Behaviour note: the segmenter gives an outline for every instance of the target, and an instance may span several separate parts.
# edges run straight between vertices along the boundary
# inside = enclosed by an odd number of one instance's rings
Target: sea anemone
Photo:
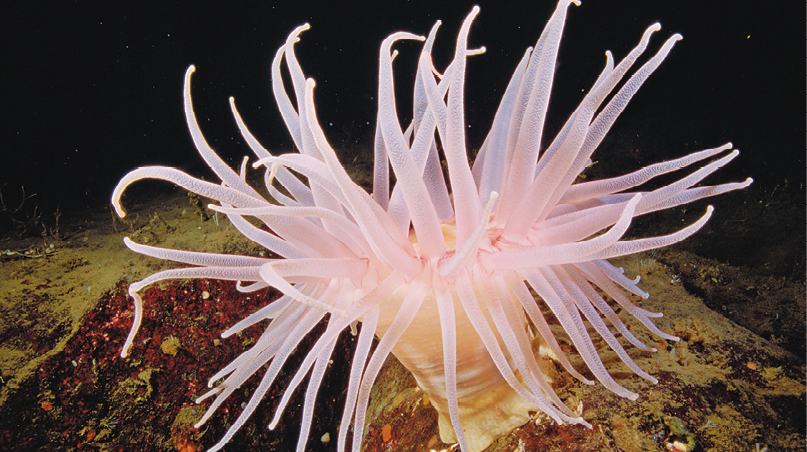
[[[595,383],[573,367],[548,324],[559,322],[593,377],[616,394],[634,400],[638,395],[617,384],[605,367],[586,329],[589,324],[633,372],[654,384],[657,380],[636,365],[616,336],[645,351],[653,350],[631,334],[612,306],[617,304],[657,337],[678,341],[651,322],[662,315],[635,306],[625,292],[647,299],[648,294],[605,259],[675,244],[700,229],[710,218],[712,207],[697,221],[672,235],[621,241],[633,217],[749,186],[751,180],[714,186],[695,185],[739,154],[730,143],[609,179],[578,181],[607,131],[648,76],[661,64],[681,35],[675,34],[625,82],[621,82],[661,25],[649,26],[636,47],[617,65],[607,51],[604,70],[549,146],[541,147],[558,48],[570,0],[561,0],[534,48],[528,48],[515,69],[486,138],[472,165],[468,162],[463,105],[466,58],[485,50],[466,48],[469,29],[480,8],[474,7],[460,28],[453,59],[441,73],[432,63],[431,51],[440,22],[425,37],[403,32],[394,33],[381,43],[372,196],[351,180],[318,124],[313,97],[315,82],[305,77],[293,49],[307,24],[294,29],[272,62],[272,86],[278,107],[299,153],[271,154],[248,131],[230,98],[230,104],[239,130],[258,159],[252,166],[263,167],[268,200],[246,182],[246,160],[235,173],[204,140],[193,111],[190,91],[193,66],[184,75],[184,106],[188,127],[200,155],[221,180],[220,184],[196,179],[172,167],[142,167],[127,174],[115,189],[111,201],[122,218],[120,198],[127,185],[144,178],[163,179],[219,203],[209,208],[226,215],[240,232],[278,257],[265,258],[163,249],[123,240],[133,252],[190,265],[157,273],[129,286],[135,307],[133,324],[120,356],[126,357],[132,350],[143,312],[140,289],[165,279],[212,278],[237,281],[243,293],[273,287],[284,295],[221,333],[224,339],[267,318],[272,320],[255,345],[209,379],[211,390],[196,401],[216,397],[196,427],[205,423],[226,398],[261,368],[267,367],[250,400],[214,450],[221,449],[252,414],[292,352],[321,320],[328,324],[288,385],[269,428],[275,427],[296,387],[309,375],[297,450],[303,450],[311,427],[315,400],[339,333],[361,322],[338,438],[338,449],[344,450],[352,422],[352,451],[360,449],[371,387],[390,352],[411,372],[438,412],[441,440],[458,443],[463,451],[477,451],[530,418],[528,412],[540,410],[558,423],[590,425],[556,395],[550,376],[555,363],[585,384]],[[396,114],[392,45],[399,40],[423,40],[414,86],[413,119],[404,130]],[[650,191],[632,191],[652,178],[707,160],[714,160],[673,183]],[[293,87],[285,87],[280,67],[285,62]],[[243,218],[256,218],[261,228]]]

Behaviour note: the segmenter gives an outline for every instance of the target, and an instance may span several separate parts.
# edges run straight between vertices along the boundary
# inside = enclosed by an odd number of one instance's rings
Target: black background
[[[196,175],[209,176],[187,133],[182,107],[182,77],[189,64],[196,64],[193,86],[195,111],[208,140],[234,167],[247,152],[231,117],[226,99],[233,95],[247,124],[269,150],[290,150],[290,142],[271,95],[269,71],[272,57],[293,28],[308,21],[312,27],[296,47],[304,72],[317,80],[318,115],[332,143],[337,145],[346,133],[370,137],[374,126],[378,47],[383,38],[399,29],[426,35],[436,19],[443,19],[435,51],[438,68],[452,51],[457,30],[473,2],[397,1],[365,2],[20,2],[0,20],[4,50],[2,100],[0,183],[8,206],[19,200],[21,186],[34,197],[25,205],[49,213],[56,209],[79,216],[84,208],[107,204],[114,184],[128,171],[138,166],[160,164],[180,167]],[[614,127],[615,132],[627,124],[647,122],[663,134],[668,147],[678,156],[695,147],[712,147],[731,140],[743,153],[722,172],[720,179],[742,180],[753,175],[759,188],[789,185],[803,198],[804,160],[804,3],[752,1],[621,1],[584,0],[580,7],[570,6],[550,108],[550,127],[558,127],[592,84],[604,64],[604,51],[610,49],[619,61],[638,41],[646,27],[659,20],[664,28],[651,40],[650,55],[675,31],[684,35],[660,69],[650,78]],[[480,146],[510,75],[526,47],[534,43],[555,6],[555,1],[486,1],[470,33],[470,47],[485,45],[488,53],[469,59],[466,101],[469,146]],[[401,53],[395,64],[402,121],[407,118],[413,70],[420,44],[397,43]]]

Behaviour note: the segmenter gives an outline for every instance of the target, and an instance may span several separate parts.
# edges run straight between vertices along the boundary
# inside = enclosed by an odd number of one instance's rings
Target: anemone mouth
[[[456,251],[457,237],[457,230],[455,221],[453,219],[441,224],[440,228],[443,239],[445,242],[445,252],[440,259],[446,259],[454,255]],[[417,258],[422,258],[422,255],[419,242],[418,237],[414,229],[410,229],[408,237],[409,242],[412,244]]]

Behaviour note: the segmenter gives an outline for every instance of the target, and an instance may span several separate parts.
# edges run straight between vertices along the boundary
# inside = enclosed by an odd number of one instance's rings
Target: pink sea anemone
[[[548,147],[540,148],[560,40],[570,0],[561,0],[535,47],[527,49],[514,72],[481,150],[471,166],[468,161],[463,105],[466,58],[485,49],[467,49],[467,37],[478,8],[474,7],[461,26],[452,62],[441,72],[432,65],[431,52],[439,21],[426,38],[405,32],[394,33],[381,43],[373,191],[371,196],[351,180],[317,122],[313,95],[315,82],[306,78],[294,54],[294,45],[308,24],[293,30],[272,63],[272,85],[277,104],[299,153],[272,155],[246,129],[231,98],[231,108],[242,135],[258,159],[252,166],[264,166],[269,201],[246,183],[246,159],[238,174],[221,160],[203,138],[193,111],[190,90],[193,65],[185,73],[184,100],[187,123],[198,151],[222,183],[203,182],[171,167],[142,167],[127,174],[115,189],[111,200],[122,218],[121,194],[128,185],[145,177],[166,180],[220,203],[209,208],[225,214],[240,232],[280,258],[265,258],[163,249],[124,241],[134,252],[191,265],[157,273],[129,287],[135,303],[134,323],[120,356],[129,355],[142,317],[141,288],[164,279],[213,278],[238,281],[243,293],[273,287],[284,295],[222,333],[224,339],[265,319],[273,319],[255,345],[209,379],[211,390],[197,401],[216,396],[197,426],[209,419],[221,403],[252,375],[268,365],[247,406],[213,450],[221,449],[250,416],[299,342],[324,318],[328,326],[303,361],[278,406],[270,428],[276,425],[294,389],[308,376],[298,450],[304,450],[312,420],[314,403],[339,333],[361,322],[337,444],[344,450],[352,421],[352,450],[359,451],[371,387],[389,352],[407,367],[438,412],[441,440],[458,443],[463,451],[477,451],[529,418],[528,412],[540,410],[559,423],[588,424],[555,394],[547,367],[555,363],[586,384],[595,384],[572,366],[549,327],[542,307],[547,307],[563,328],[592,375],[611,391],[634,400],[637,395],[614,382],[586,331],[586,321],[633,372],[652,383],[657,381],[634,363],[615,335],[643,350],[652,350],[629,331],[611,306],[617,304],[663,340],[679,340],[656,327],[651,319],[662,316],[634,305],[624,291],[646,298],[648,294],[605,259],[678,243],[701,228],[711,215],[712,207],[694,224],[667,236],[621,241],[633,217],[748,186],[752,180],[715,186],[696,186],[701,180],[739,155],[730,143],[609,179],[576,181],[604,136],[639,87],[661,63],[681,36],[673,34],[655,55],[621,83],[660,25],[648,27],[637,46],[617,65],[609,51],[600,77]],[[393,80],[394,42],[403,39],[423,41],[414,88],[414,120],[404,129],[398,121]],[[707,160],[713,160],[670,185],[649,191],[630,191],[650,179]],[[280,71],[284,60],[293,86],[287,91]],[[245,216],[257,218],[266,228],[255,227]],[[391,184],[390,165],[398,182]],[[371,354],[374,336],[380,340]]]

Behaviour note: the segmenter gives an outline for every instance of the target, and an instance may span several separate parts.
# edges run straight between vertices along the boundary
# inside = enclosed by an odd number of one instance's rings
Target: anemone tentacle
[[[526,49],[515,68],[475,162],[469,163],[464,105],[467,57],[484,53],[484,48],[468,49],[468,37],[480,8],[474,6],[461,24],[451,61],[441,70],[431,58],[440,22],[425,37],[405,32],[393,33],[381,43],[372,195],[352,181],[318,122],[314,99],[316,82],[306,76],[293,50],[307,24],[295,28],[275,54],[271,67],[273,95],[298,153],[273,154],[248,130],[231,97],[229,101],[236,125],[254,155],[271,200],[247,184],[247,158],[236,172],[206,142],[194,113],[191,92],[193,65],[184,73],[183,98],[186,121],[196,149],[221,182],[206,182],[171,167],[139,167],[123,177],[112,194],[112,204],[122,218],[121,195],[130,184],[148,178],[168,181],[215,202],[208,207],[227,216],[238,232],[280,257],[266,258],[164,249],[123,239],[126,246],[138,253],[191,266],[161,271],[129,286],[135,307],[132,326],[120,356],[139,352],[134,340],[143,318],[143,300],[138,292],[146,286],[166,279],[211,278],[233,280],[241,293],[273,288],[283,295],[221,333],[225,339],[269,318],[268,326],[255,344],[208,379],[210,390],[196,400],[214,399],[195,427],[207,422],[226,399],[254,374],[264,372],[248,403],[212,451],[222,449],[250,417],[300,343],[321,322],[327,323],[288,384],[268,428],[276,427],[297,388],[306,383],[297,451],[304,451],[312,425],[316,400],[340,334],[362,324],[352,362],[336,450],[361,450],[372,385],[390,353],[408,368],[437,411],[441,440],[468,452],[479,452],[498,437],[529,420],[531,412],[541,411],[558,423],[592,426],[555,391],[555,364],[585,385],[600,383],[618,395],[635,400],[639,394],[622,386],[609,372],[589,334],[599,335],[627,368],[651,384],[657,382],[628,351],[618,337],[642,351],[653,352],[615,312],[618,305],[650,333],[666,340],[679,341],[653,322],[663,315],[641,308],[625,292],[647,299],[649,294],[606,259],[659,248],[685,239],[703,227],[714,211],[711,205],[696,222],[664,236],[624,239],[633,218],[749,186],[753,180],[709,186],[701,182],[740,154],[730,143],[607,179],[577,182],[598,146],[632,97],[669,54],[681,35],[672,34],[642,66],[632,69],[661,27],[655,23],[645,30],[638,44],[619,62],[606,50],[604,67],[591,88],[551,142],[543,132],[568,7],[578,0],[560,0],[534,47]],[[414,80],[412,122],[402,125],[398,116],[394,75],[395,43],[403,39],[422,41]],[[680,169],[689,173],[660,188],[641,190],[644,183]],[[560,343],[572,343],[585,369],[576,369]],[[284,85],[284,65],[291,85]]]

